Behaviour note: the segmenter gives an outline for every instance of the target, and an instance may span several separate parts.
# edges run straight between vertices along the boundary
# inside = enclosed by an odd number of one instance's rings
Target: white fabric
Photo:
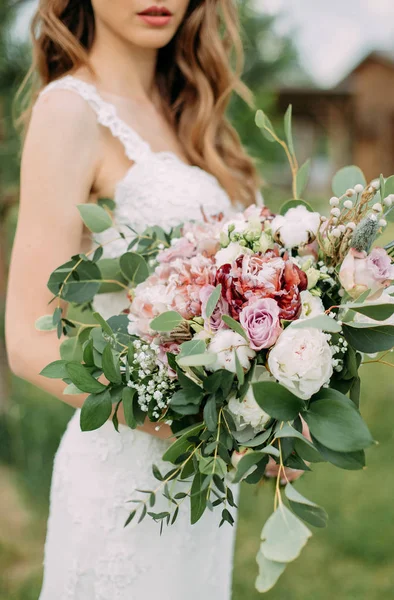
[[[134,504],[126,501],[142,497],[135,489],[155,489],[157,485],[150,468],[151,462],[168,471],[171,465],[160,461],[168,442],[122,425],[118,434],[110,421],[94,432],[81,432],[79,424],[80,410],[76,410],[61,441],[54,462],[44,563],[44,580],[39,600],[198,600],[229,600],[231,596],[231,583],[235,530],[226,523],[219,529],[220,509],[212,513],[208,509],[200,522],[193,526],[189,525],[189,499],[183,502],[176,523],[159,531],[160,526],[148,517],[139,525],[136,519],[124,529],[123,524]],[[149,225],[160,225],[166,230],[188,219],[199,219],[201,205],[207,214],[231,211],[230,201],[217,179],[198,167],[187,165],[172,152],[153,152],[148,144],[118,118],[115,107],[101,99],[95,87],[72,76],[67,76],[48,85],[41,93],[57,89],[68,90],[80,94],[94,110],[101,125],[107,127],[124,145],[126,154],[134,163],[116,189],[116,208],[114,216],[118,224],[131,223],[138,232]],[[95,302],[95,308],[107,317],[128,305],[122,292],[102,295]],[[128,241],[120,240],[105,247],[105,257],[116,256],[126,249]],[[95,236],[102,241],[114,238],[114,231]],[[167,502],[163,497],[153,511],[166,510]],[[232,486],[237,501],[240,486]]]

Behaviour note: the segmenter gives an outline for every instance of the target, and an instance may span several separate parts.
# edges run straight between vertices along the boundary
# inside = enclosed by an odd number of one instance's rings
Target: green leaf
[[[239,360],[238,355],[236,349],[234,349],[234,356],[235,360],[236,374],[239,382],[239,386],[242,386],[244,382],[245,377],[243,368]]]
[[[203,414],[204,420],[207,426],[208,430],[213,432],[216,431],[217,425],[218,416],[217,415],[216,400],[214,394],[208,398],[208,399],[204,407]]]
[[[276,140],[274,136],[270,132],[274,133],[274,129],[269,119],[262,110],[257,110],[255,117],[255,122],[257,126],[261,129],[262,133],[267,140],[271,142],[275,142]]]
[[[260,445],[267,441],[270,436],[271,436],[272,432],[272,428],[270,428],[265,431],[259,434],[251,440],[247,442],[243,442],[242,445],[246,447],[255,447]]]
[[[95,204],[89,203],[91,204],[82,204],[76,205],[84,222],[87,228],[91,231],[95,233],[100,233],[106,230],[112,226],[112,219],[106,210],[99,206]]]
[[[222,315],[222,320],[227,326],[240,335],[249,342],[246,333],[240,324],[231,317],[227,315]]]
[[[334,176],[332,183],[332,189],[335,196],[339,197],[343,195],[349,188],[353,188],[357,184],[362,184],[364,187],[366,184],[366,180],[364,175],[360,168],[352,165],[353,166],[347,166],[339,170]]]
[[[286,138],[289,150],[292,156],[294,157],[295,155],[294,145],[292,131],[292,105],[290,104],[287,109],[285,114],[284,121],[284,125]]]
[[[286,423],[283,427],[278,429],[275,433],[275,437],[280,439],[285,438],[294,438],[296,441],[295,446],[295,450],[301,454],[302,454],[302,458],[311,462],[321,462],[322,460],[319,452],[311,442],[299,432],[290,425]]]
[[[194,366],[194,367],[201,366],[211,365],[215,363],[217,358],[216,354],[209,352],[205,352],[200,354],[194,354],[187,356],[182,356],[176,359],[178,364],[183,367],[187,367]]]
[[[304,401],[293,394],[288,390],[279,384],[272,382],[256,382],[252,384],[254,397],[259,406],[272,417],[281,421],[291,421],[295,419],[299,413],[305,411],[305,405]]]
[[[70,362],[66,364],[66,369],[69,377],[74,384],[80,389],[84,392],[92,394],[96,394],[105,390],[106,386],[96,380],[84,366],[80,364]]]
[[[178,390],[174,393],[170,401],[170,405],[173,407],[177,407],[175,410],[180,406],[189,405],[187,404],[199,405],[204,395],[202,390],[198,388],[194,393],[184,389]]]
[[[350,345],[357,350],[361,352],[371,353],[370,354],[391,349],[394,345],[394,326],[390,325],[376,325],[372,326],[367,323],[348,323],[343,325],[343,333],[345,338]]]
[[[222,289],[222,285],[220,284],[215,287],[208,299],[205,312],[206,312],[206,317],[209,319],[213,313],[216,307],[218,301],[220,297]]]
[[[56,330],[57,326],[57,322],[55,325],[53,322],[53,315],[44,315],[40,317],[35,321],[35,328],[40,331],[47,331]]]
[[[61,344],[59,349],[60,353],[61,359],[67,361],[74,361],[81,362],[83,359],[83,352],[82,347],[77,336],[73,336],[73,337],[65,339]]]
[[[281,215],[285,215],[289,209],[294,208],[297,206],[303,206],[310,212],[314,212],[313,208],[310,204],[303,200],[299,199],[292,199],[283,203],[280,208],[279,214]]]
[[[214,474],[224,478],[227,474],[227,466],[225,462],[221,457],[217,456],[216,458],[211,456],[207,457],[201,456],[203,455],[198,455],[199,468],[200,472],[206,475],[212,475]]]
[[[285,488],[285,494],[289,501],[290,506],[294,513],[312,526],[324,528],[327,524],[328,515],[324,509],[301,495],[289,482]]]
[[[244,455],[238,463],[236,472],[232,482],[233,484],[239,483],[248,471],[252,467],[258,463],[263,459],[264,459],[267,453],[260,451],[251,451]]]
[[[118,357],[115,357],[110,342],[105,347],[103,351],[102,358],[102,366],[105,376],[109,381],[113,383],[120,384],[122,381],[119,362]]]
[[[116,204],[114,200],[110,198],[104,197],[100,198],[98,198],[97,203],[97,204],[102,207],[107,207],[110,211],[114,211],[116,207]]]
[[[148,278],[149,274],[149,268],[145,260],[141,255],[134,252],[127,252],[120,257],[119,262],[120,268],[123,274],[128,281],[132,282],[136,285],[143,282]]]
[[[256,590],[261,593],[265,593],[274,587],[280,576],[284,571],[287,565],[286,563],[281,563],[274,561],[269,561],[260,550],[257,554],[256,559],[259,569],[259,574],[255,582]]]
[[[77,266],[77,260],[71,260],[57,268],[51,275],[48,282],[47,287],[54,295],[58,296],[63,283],[72,270],[74,275],[69,277],[62,290],[60,297],[71,303],[81,304],[92,300],[100,287],[101,274],[97,265],[89,261],[83,261]]]
[[[191,489],[190,497],[191,509],[191,524],[195,524],[202,516],[205,511],[207,502],[206,493],[205,491],[201,491],[202,484],[207,476],[199,472],[197,472],[194,477]]]
[[[341,332],[342,328],[336,319],[330,317],[324,314],[321,314],[314,317],[306,318],[297,320],[292,322],[290,326],[292,329],[315,328],[319,329],[323,331],[337,333]]]
[[[322,444],[328,448],[340,452],[353,452],[361,450],[373,444],[373,439],[365,423],[355,405],[351,400],[336,390],[327,388],[322,390],[314,396],[307,411],[303,416],[309,427],[312,435]]]
[[[84,393],[79,389],[72,383],[71,383],[65,387],[62,393],[65,395],[78,395]]]
[[[162,458],[162,460],[170,462],[175,464],[176,460],[180,455],[184,453],[193,446],[193,443],[188,441],[187,439],[198,435],[205,424],[201,423],[200,424],[193,426],[189,428],[167,449]]]
[[[97,394],[93,394],[87,397],[81,409],[80,418],[80,426],[82,431],[89,431],[97,429],[103,425],[107,421],[111,414],[112,408],[111,398],[109,393],[106,389],[103,393]]]
[[[134,430],[137,426],[137,422],[134,413],[134,399],[136,392],[135,388],[125,387],[122,392],[122,401],[125,419],[128,426]]]
[[[112,282],[117,281],[123,285],[127,285],[128,281],[122,274],[119,263],[119,258],[101,258],[97,264],[101,274],[101,279],[111,281],[111,284],[103,280],[98,291],[99,294],[104,293],[118,292],[122,290],[122,286]],[[127,303],[127,299],[125,297],[125,304]]]
[[[379,321],[383,321],[391,317],[394,313],[394,303],[370,304],[370,305],[362,303],[354,303],[352,304],[346,304],[345,307],[364,315],[372,319]]]
[[[364,468],[366,463],[365,460],[365,453],[363,450],[355,452],[346,453],[333,451],[321,444],[312,436],[314,444],[324,459],[338,467],[347,470],[359,470]]]
[[[104,318],[98,312],[94,312],[93,314],[93,318],[99,323],[103,331],[108,335],[112,337],[114,332],[113,331]]]
[[[151,329],[155,331],[164,332],[170,332],[182,323],[183,318],[178,312],[174,311],[166,311],[152,320],[149,325]]]
[[[176,358],[187,356],[204,353],[206,349],[206,344],[203,340],[197,339],[193,339],[185,342],[180,345],[180,351]]]
[[[262,542],[260,548],[263,555],[269,560],[277,562],[287,563],[296,559],[312,534],[302,521],[297,518],[284,504],[280,504],[277,510],[268,519],[263,528],[261,535]]]
[[[310,173],[311,161],[308,159],[300,168],[297,173],[296,180],[296,189],[298,198],[302,195],[307,185]]]
[[[67,362],[66,360],[56,360],[47,365],[39,374],[47,378],[60,379],[68,378],[68,372],[66,368]]]
[[[221,368],[220,370],[216,371],[203,380],[203,385],[204,389],[208,392],[213,393],[217,391],[221,386],[223,378],[223,373],[229,373]]]

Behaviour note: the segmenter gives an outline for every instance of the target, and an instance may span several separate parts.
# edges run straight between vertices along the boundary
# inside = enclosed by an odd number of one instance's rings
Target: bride
[[[250,103],[250,93],[239,80],[242,50],[234,0],[157,0],[155,7],[145,0],[41,0],[32,25],[34,49],[33,82],[37,82],[39,94],[34,96],[22,156],[20,213],[10,270],[6,315],[6,335],[9,361],[13,372],[77,408],[63,436],[54,461],[44,563],[44,577],[40,600],[198,600],[230,600],[235,530],[227,524],[219,528],[219,514],[208,512],[194,527],[189,524],[186,503],[175,524],[164,529],[160,537],[158,524],[149,519],[124,527],[135,489],[155,489],[150,464],[158,464],[173,435],[168,424],[158,430],[149,422],[135,430],[129,429],[119,411],[119,433],[109,421],[97,431],[81,432],[79,422],[80,410],[86,395],[63,395],[64,383],[39,376],[42,367],[59,357],[59,342],[54,332],[35,331],[35,320],[47,312],[51,294],[45,286],[50,273],[72,255],[89,249],[92,241],[82,226],[76,205],[109,196],[115,200],[114,218],[118,224],[129,222],[139,231],[154,223],[168,229],[188,219],[201,219],[201,207],[206,214],[233,211],[235,206],[261,200],[257,171],[224,114],[233,89]],[[128,305],[123,292],[97,296],[94,307],[107,317]],[[126,249],[122,240],[106,247],[106,256],[118,256]],[[235,73],[229,67],[234,56],[237,60]]]

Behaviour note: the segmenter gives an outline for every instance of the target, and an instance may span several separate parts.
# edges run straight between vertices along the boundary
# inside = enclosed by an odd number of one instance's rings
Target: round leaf
[[[293,394],[278,383],[268,382],[257,382],[252,384],[254,397],[259,406],[272,417],[281,421],[291,421],[295,419],[299,413],[305,410],[305,405],[304,401]]]
[[[40,331],[49,331],[54,330],[57,328],[57,324],[53,324],[53,315],[44,315],[40,317],[35,321],[35,328]]]
[[[110,216],[107,211],[103,208],[95,204],[89,203],[91,204],[84,204],[76,205],[84,222],[87,228],[91,231],[95,233],[100,233],[106,230],[112,226],[112,220]]]
[[[297,558],[312,533],[285,505],[281,504],[275,512],[268,519],[263,528],[261,535],[262,542],[260,549],[263,554],[268,560],[285,563],[291,562]]]
[[[338,197],[342,196],[349,188],[353,188],[357,184],[362,184],[364,187],[366,184],[366,180],[364,175],[360,168],[356,166],[346,166],[338,171],[335,175],[333,179],[332,185],[333,193]]]
[[[132,282],[136,285],[146,280],[149,275],[149,269],[147,264],[144,258],[140,255],[136,253],[132,252],[127,252],[120,257],[119,262],[121,271],[128,281]]]
[[[178,312],[174,311],[167,311],[156,317],[151,321],[149,325],[151,329],[155,331],[164,332],[170,332],[182,323],[183,318]]]
[[[96,380],[84,366],[80,364],[70,362],[66,365],[66,369],[69,377],[74,384],[80,389],[84,392],[92,394],[97,394],[100,392],[105,390],[106,386]]]
[[[328,516],[324,508],[321,507],[304,497],[289,483],[285,486],[285,493],[287,498],[294,513],[308,523],[316,527],[326,527]]]
[[[313,212],[314,212],[313,207],[308,203],[303,200],[299,199],[291,199],[282,204],[280,208],[280,215],[285,215],[288,210],[297,206],[304,206],[308,211]]]

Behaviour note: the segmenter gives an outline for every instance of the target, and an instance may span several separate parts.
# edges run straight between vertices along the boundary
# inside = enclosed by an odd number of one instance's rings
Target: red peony
[[[307,289],[307,278],[305,274],[289,257],[288,252],[280,256],[279,247],[278,246],[265,252],[251,255],[242,255],[232,264],[222,265],[218,270],[216,278],[217,284],[222,283],[222,293],[230,307],[230,314],[234,319],[239,320],[239,314],[243,307],[251,301],[262,298],[272,298],[276,300],[280,309],[279,319],[292,320],[298,318],[301,308],[300,292]]]

